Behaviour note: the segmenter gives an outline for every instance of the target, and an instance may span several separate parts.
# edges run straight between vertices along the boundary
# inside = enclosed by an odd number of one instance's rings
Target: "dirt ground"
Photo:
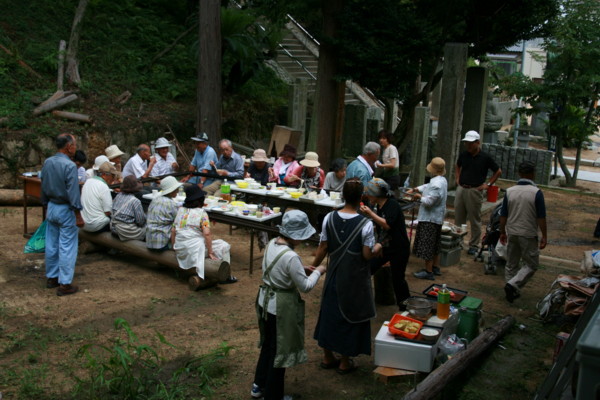
[[[45,289],[43,255],[23,255],[22,208],[5,207],[0,210],[0,387],[5,399],[17,398],[21,381],[8,371],[21,374],[37,365],[48,365],[47,370],[39,378],[39,384],[55,395],[68,390],[75,363],[73,357],[79,347],[91,341],[103,342],[115,335],[113,325],[116,318],[126,318],[140,339],[155,344],[154,333],[159,332],[177,347],[163,353],[169,361],[185,355],[206,354],[224,342],[234,347],[224,362],[227,369],[227,378],[217,386],[214,398],[231,399],[248,399],[258,353],[257,345],[258,333],[254,305],[257,289],[261,281],[260,254],[256,248],[253,274],[249,274],[248,256],[250,239],[247,231],[238,228],[230,237],[228,227],[220,224],[213,227],[214,237],[226,239],[232,246],[232,270],[240,282],[197,292],[188,291],[186,282],[169,269],[123,255],[111,255],[104,253],[79,254],[74,281],[81,291],[73,296],[57,297],[54,290]],[[600,212],[599,202],[600,184],[585,184],[585,189],[597,194],[585,194],[559,189],[545,189],[548,212],[549,244],[543,252],[542,266],[515,304],[506,303],[503,292],[503,269],[496,276],[483,274],[482,264],[469,259],[464,251],[459,264],[442,268],[443,276],[435,278],[437,282],[468,291],[469,295],[483,299],[485,326],[493,325],[501,316],[510,314],[527,327],[525,331],[513,332],[504,342],[505,351],[496,347],[484,356],[494,361],[488,376],[474,370],[461,383],[459,398],[473,398],[479,396],[475,386],[485,382],[496,389],[485,398],[507,398],[519,381],[524,383],[513,399],[530,398],[551,366],[553,339],[547,339],[545,347],[537,350],[535,368],[515,375],[511,370],[519,361],[536,335],[553,336],[559,327],[542,325],[536,318],[535,304],[546,293],[558,273],[577,274],[583,251],[600,247],[600,242],[593,239],[592,233]],[[349,399],[369,399],[398,398],[412,388],[410,379],[385,385],[373,380],[373,356],[360,356],[356,360],[360,370],[349,376],[340,376],[333,371],[319,369],[321,351],[311,337],[317,319],[323,279],[313,291],[303,296],[306,301],[306,347],[309,354],[308,363],[289,369],[286,376],[286,391],[306,399],[342,398]],[[406,275],[411,291],[418,296],[431,282],[413,278],[412,273],[423,267],[421,260],[411,257]],[[373,337],[383,322],[391,318],[396,310],[394,306],[378,306],[378,314],[371,324]],[[29,208],[30,227],[41,221],[41,208]],[[310,262],[315,246],[303,246],[298,250],[305,262]],[[34,366],[31,355],[36,354]]]

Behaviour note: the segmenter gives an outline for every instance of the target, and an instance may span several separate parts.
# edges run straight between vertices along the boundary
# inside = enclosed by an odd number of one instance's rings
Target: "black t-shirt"
[[[483,151],[480,151],[474,156],[464,150],[459,156],[457,162],[457,166],[461,168],[461,171],[459,179],[459,184],[464,185],[479,186],[485,182],[488,170],[491,170],[494,174],[499,168],[499,167],[493,158]]]
[[[254,179],[262,185],[266,185],[269,179],[269,175],[268,170],[271,164],[265,163],[265,167],[261,170],[257,169],[255,164],[252,161],[249,166],[247,172],[249,173],[250,177]]]
[[[410,247],[410,244],[406,230],[404,215],[398,202],[394,198],[389,198],[383,206],[382,208],[377,210],[377,215],[385,219],[387,224],[390,226],[390,230],[386,231],[382,229],[379,225],[375,224],[377,236],[377,241],[382,244],[384,253],[395,253],[403,251]]]

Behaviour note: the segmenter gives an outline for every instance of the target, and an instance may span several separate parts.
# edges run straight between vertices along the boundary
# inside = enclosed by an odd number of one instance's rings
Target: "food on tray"
[[[436,296],[437,298],[440,289],[438,287],[434,287],[434,288],[427,293],[427,294],[431,296]],[[452,298],[456,297],[455,293],[453,291],[449,291],[450,293],[450,297]]]
[[[406,320],[402,320],[392,325],[397,329],[406,332],[406,333],[413,334],[418,332],[421,326],[417,323]]]

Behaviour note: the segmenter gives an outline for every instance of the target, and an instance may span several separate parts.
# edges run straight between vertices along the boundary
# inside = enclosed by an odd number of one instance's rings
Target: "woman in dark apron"
[[[346,204],[341,210],[328,213],[323,222],[321,240],[312,265],[318,266],[328,252],[330,256],[328,271],[322,296],[321,307],[314,337],[325,353],[321,367],[325,369],[336,368],[337,372],[343,375],[355,370],[356,366],[350,358],[362,354],[371,355],[370,319],[376,315],[371,283],[371,275],[368,260],[381,249],[381,244],[375,244],[372,221],[357,213],[363,191],[363,186],[359,179],[350,179],[344,184],[343,195]],[[333,353],[341,355],[339,359]]]

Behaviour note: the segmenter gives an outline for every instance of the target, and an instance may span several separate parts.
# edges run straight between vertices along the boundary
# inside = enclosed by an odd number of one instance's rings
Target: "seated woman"
[[[185,269],[195,268],[199,277],[204,279],[204,261],[206,257],[214,260],[220,260],[230,263],[230,245],[221,239],[212,240],[208,215],[202,207],[204,203],[205,193],[196,185],[185,186],[186,198],[184,204],[178,211],[173,224],[172,242],[180,268]],[[237,278],[231,276],[225,281],[219,283],[237,283]]]
[[[278,159],[274,164],[272,168],[269,168],[270,182],[276,182],[280,185],[289,186],[292,182],[289,177],[295,168],[299,165],[296,159],[296,149],[293,145],[286,144]]]
[[[112,218],[110,224],[111,232],[123,241],[130,240],[145,240],[146,230],[146,217],[140,200],[133,195],[142,189],[142,184],[136,180],[135,175],[131,175],[124,178],[120,192],[113,201],[112,212]]]
[[[346,178],[347,163],[343,158],[338,158],[333,161],[331,165],[332,171],[328,172],[325,178],[323,189],[332,191],[341,192],[343,188]]]
[[[319,168],[320,164],[318,161],[318,154],[314,152],[307,152],[304,159],[299,163],[300,165],[293,170],[292,175],[288,178],[290,182],[290,186],[300,186],[301,183],[304,188],[310,190],[318,190],[323,188],[325,177],[324,171]]]
[[[162,180],[160,185],[161,189],[160,195],[152,200],[148,209],[147,219],[146,240],[146,247],[152,251],[161,251],[168,250],[172,239],[171,237],[173,233],[172,229],[173,223],[178,212],[178,207],[174,198],[177,196],[177,190],[182,184],[177,181],[174,177],[168,176]]]
[[[259,183],[264,186],[268,183],[270,177],[269,170],[271,166],[268,163],[268,159],[265,150],[261,149],[256,149],[252,155],[251,162],[245,175],[246,178],[252,178]]]

